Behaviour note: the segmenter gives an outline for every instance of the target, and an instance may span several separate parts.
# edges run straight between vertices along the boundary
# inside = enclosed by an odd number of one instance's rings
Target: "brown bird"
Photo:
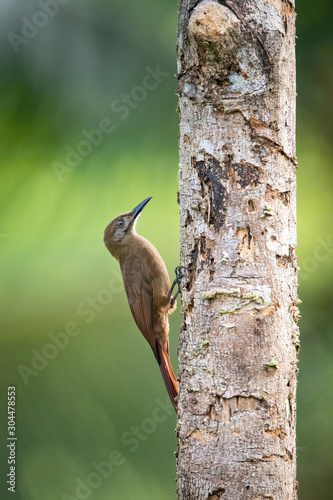
[[[104,242],[111,255],[116,258],[119,262],[129,305],[134,319],[139,329],[149,344],[158,362],[164,382],[173,405],[177,412],[177,404],[175,400],[178,393],[178,384],[169,357],[169,326],[168,315],[176,309],[176,298],[179,292],[179,281],[182,275],[180,267],[176,268],[176,277],[171,288],[167,270],[164,261],[154,246],[145,238],[137,234],[135,228],[137,217],[152,197],[148,197],[132,210],[117,216],[107,226],[104,233]],[[178,283],[178,291],[172,296],[173,287]]]

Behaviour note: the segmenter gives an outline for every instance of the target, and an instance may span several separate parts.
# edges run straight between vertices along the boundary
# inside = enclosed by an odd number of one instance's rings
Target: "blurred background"
[[[43,2],[0,0],[1,35],[0,116],[2,160],[0,174],[1,335],[0,344],[1,387],[1,471],[7,471],[5,434],[7,385],[17,385],[17,500],[94,499],[170,500],[175,498],[175,419],[157,366],[148,346],[136,330],[128,309],[116,261],[111,258],[101,242],[105,225],[118,213],[129,210],[149,195],[155,196],[139,220],[139,231],[153,242],[164,258],[171,275],[179,260],[178,206],[176,202],[178,161],[178,122],[175,92],[177,4],[168,0],[138,2],[69,0]],[[332,298],[333,213],[332,126],[333,46],[331,23],[333,4],[328,0],[315,4],[307,0],[297,4],[298,119],[297,123],[298,167],[298,246],[301,307],[301,347],[298,398],[298,461],[299,499],[304,500],[330,498],[333,484],[333,404],[331,384],[333,375]],[[175,365],[180,316],[179,311],[171,317],[171,352]],[[2,475],[1,498],[11,498]]]

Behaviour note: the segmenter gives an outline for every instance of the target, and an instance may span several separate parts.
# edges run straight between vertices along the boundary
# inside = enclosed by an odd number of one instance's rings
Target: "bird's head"
[[[144,200],[131,211],[121,214],[114,218],[106,227],[104,233],[104,242],[106,247],[113,256],[117,257],[121,251],[121,247],[123,247],[131,236],[135,231],[135,224],[138,216],[150,200],[153,197],[149,197]]]

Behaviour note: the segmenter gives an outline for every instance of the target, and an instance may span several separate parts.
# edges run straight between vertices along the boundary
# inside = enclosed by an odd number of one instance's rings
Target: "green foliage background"
[[[12,498],[6,489],[6,386],[17,385],[17,500],[60,500],[65,493],[76,499],[77,478],[85,482],[95,470],[93,464],[105,461],[117,449],[123,462],[86,497],[94,500],[125,499],[175,499],[175,414],[164,408],[166,393],[152,354],[133,323],[121,285],[117,265],[104,248],[102,238],[104,227],[115,214],[129,210],[147,196],[155,196],[140,219],[138,230],[155,244],[165,260],[171,275],[179,260],[178,206],[176,202],[178,162],[176,96],[176,56],[175,51],[177,8],[170,0],[132,2],[69,0],[15,53],[7,35],[11,32],[21,35],[24,15],[30,20],[41,7],[34,1],[3,0],[0,6],[1,30],[1,136],[2,162],[0,174],[1,337],[1,498]],[[333,56],[331,22],[333,4],[327,0],[316,5],[306,0],[297,4],[298,118],[298,227],[301,311],[301,348],[298,399],[298,476],[301,500],[329,499],[333,484],[332,419],[333,402],[331,384],[333,378],[332,295],[332,114]],[[52,166],[54,162],[65,163],[67,145],[75,149],[83,138],[82,131],[95,129],[103,118],[112,119],[115,127],[72,172],[65,172],[60,183]],[[36,349],[40,354],[51,341],[49,334],[63,332],[67,322],[75,322],[80,330],[58,354],[24,383],[18,372],[18,365],[30,366]],[[157,67],[170,74],[122,119],[109,108],[113,102],[142,84],[148,67]],[[171,318],[171,347],[174,363],[180,319],[179,311]],[[78,313],[92,308],[87,301],[99,308],[88,317]],[[136,433],[136,441],[127,442]]]

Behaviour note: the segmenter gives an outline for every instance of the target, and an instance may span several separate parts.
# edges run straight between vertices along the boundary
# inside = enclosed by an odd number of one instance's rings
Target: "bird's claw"
[[[176,280],[179,280],[176,282],[179,282],[182,277],[186,277],[186,273],[185,275],[182,271],[182,269],[186,271],[187,269],[186,267],[182,266],[177,266],[174,271],[176,275]]]
[[[181,294],[181,291],[179,286],[180,284],[181,278],[186,277],[186,273],[185,275],[182,271],[182,269],[186,270],[187,269],[183,266],[177,266],[175,269],[176,278],[174,279],[170,292],[171,299],[170,300],[170,306],[172,307],[174,304],[179,293]],[[176,292],[174,296],[171,296],[173,290],[176,285],[178,286],[177,292]]]

